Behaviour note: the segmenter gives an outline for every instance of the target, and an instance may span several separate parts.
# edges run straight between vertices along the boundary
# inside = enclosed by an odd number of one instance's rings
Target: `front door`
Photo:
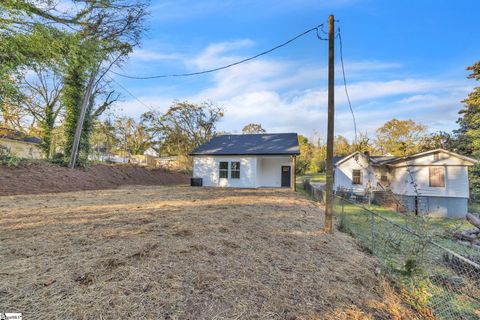
[[[291,167],[289,166],[282,166],[281,169],[281,186],[284,187],[291,187]]]

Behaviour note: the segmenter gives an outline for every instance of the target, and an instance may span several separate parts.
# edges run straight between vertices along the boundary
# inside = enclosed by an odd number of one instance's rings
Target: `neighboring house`
[[[0,128],[0,146],[1,146],[7,149],[9,154],[20,158],[37,159],[43,158],[43,154],[39,146],[41,139],[34,137],[27,136],[17,131],[9,129]]]
[[[355,194],[365,195],[371,192],[392,191],[408,210],[436,216],[449,217],[464,217],[467,212],[469,193],[468,168],[479,161],[442,149],[437,149],[403,157],[378,157],[356,152],[335,162],[334,185],[334,191],[349,191]]]
[[[151,147],[150,147],[146,150],[145,150],[143,154],[146,156],[148,156],[155,157],[155,158],[159,157],[159,155],[158,151],[157,151]]]
[[[260,134],[224,135],[215,137],[206,143],[200,146],[190,154],[193,158],[193,177],[202,179],[204,186],[250,188],[267,187],[295,187],[294,178],[295,157],[300,154],[297,133],[278,133],[276,134]]]

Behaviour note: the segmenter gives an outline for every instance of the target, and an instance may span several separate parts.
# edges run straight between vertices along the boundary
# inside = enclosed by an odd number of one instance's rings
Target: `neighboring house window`
[[[219,165],[219,177],[222,178],[228,178],[228,162],[220,162]]]
[[[435,161],[439,160],[439,153],[435,153],[433,156],[434,160]]]
[[[240,162],[231,162],[231,178],[234,179],[239,179],[240,177]]]
[[[362,184],[362,175],[361,170],[352,170],[352,183],[355,184]]]
[[[388,182],[388,176],[386,175],[381,175],[381,182],[386,182],[384,183]]]
[[[429,183],[430,187],[445,187],[445,168],[443,167],[429,167]]]

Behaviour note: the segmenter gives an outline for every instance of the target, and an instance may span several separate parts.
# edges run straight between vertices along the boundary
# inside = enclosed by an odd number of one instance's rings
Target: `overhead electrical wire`
[[[350,111],[351,111],[353,121],[354,129],[354,139],[356,145],[357,143],[357,128],[355,116],[348,91],[346,78],[344,65],[343,54],[343,46],[341,34],[340,29],[340,27],[338,27],[338,32],[339,46],[341,65],[343,77],[344,89],[347,99]]]
[[[107,75],[108,78],[114,82],[122,89],[128,94],[136,100],[141,104],[146,107],[150,110],[154,109],[153,108],[145,103],[132,93],[126,88],[117,81],[111,77]]]
[[[311,28],[284,42],[270,49],[245,59],[223,66],[211,69],[196,72],[188,73],[171,74],[167,74],[148,76],[133,76],[120,73],[110,70],[110,72],[118,76],[130,79],[143,80],[162,78],[177,77],[184,77],[193,76],[215,72],[235,66],[255,59],[261,56],[265,55],[285,46],[306,35],[316,30],[316,35],[318,39],[322,40],[326,40],[319,35],[319,30],[324,24],[320,24],[315,27]]]
[[[316,35],[319,40],[328,40],[320,37],[319,31],[326,33],[323,29],[323,23],[313,28],[309,29],[277,46],[253,56],[221,67],[192,73],[172,74],[159,75],[143,77],[126,75],[110,70],[109,72],[125,78],[141,80],[172,77],[183,77],[192,76],[215,72],[235,66],[245,62],[247,62],[267,54],[287,45],[301,37],[311,32],[316,31]],[[353,121],[354,131],[354,138],[356,144],[357,142],[357,127],[356,120],[351,101],[348,90],[345,71],[343,55],[343,44],[341,36],[340,26],[338,29],[338,34],[334,37],[339,39],[339,47],[344,89]],[[121,88],[145,107],[151,109],[151,106],[149,106],[134,95],[127,89],[113,78],[108,77]]]

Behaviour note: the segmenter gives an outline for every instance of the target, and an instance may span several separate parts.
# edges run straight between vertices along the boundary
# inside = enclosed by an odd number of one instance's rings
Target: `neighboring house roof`
[[[27,136],[24,134],[18,131],[12,129],[6,128],[0,128],[0,138],[19,141],[37,144],[41,143],[41,139],[36,137]]]
[[[370,159],[374,162],[378,163],[379,164],[384,163],[384,162],[393,160],[399,157],[393,156],[371,156]]]
[[[212,138],[211,140],[195,149],[190,155],[300,155],[297,133],[274,133],[272,134],[252,134],[230,135],[223,135]]]
[[[335,156],[333,158],[333,164],[336,165],[337,163],[338,162],[344,158],[345,157]]]
[[[474,164],[479,162],[478,160],[468,157],[443,149],[435,149],[402,157],[390,156],[369,156],[369,162],[373,165],[387,165],[397,163],[405,162],[415,158],[417,158],[440,152],[448,154]],[[357,151],[349,155],[336,161],[336,157],[334,157],[334,164],[337,166],[342,163],[346,161],[357,154],[366,157],[366,155],[358,151]]]
[[[351,158],[356,155],[359,155],[364,157],[366,156],[362,153],[358,151],[355,152],[349,155],[342,158],[343,157],[333,157],[334,161],[334,165],[337,166]],[[336,158],[340,158],[339,160],[335,161]]]
[[[471,162],[472,165],[479,162],[478,160],[465,156],[456,153],[443,149],[438,148],[440,149],[435,149],[423,152],[410,155],[402,157],[397,157],[393,159],[389,160],[383,162],[383,164],[390,164],[409,161],[409,160],[425,156],[439,152],[445,153],[455,157],[459,158],[468,162]]]

